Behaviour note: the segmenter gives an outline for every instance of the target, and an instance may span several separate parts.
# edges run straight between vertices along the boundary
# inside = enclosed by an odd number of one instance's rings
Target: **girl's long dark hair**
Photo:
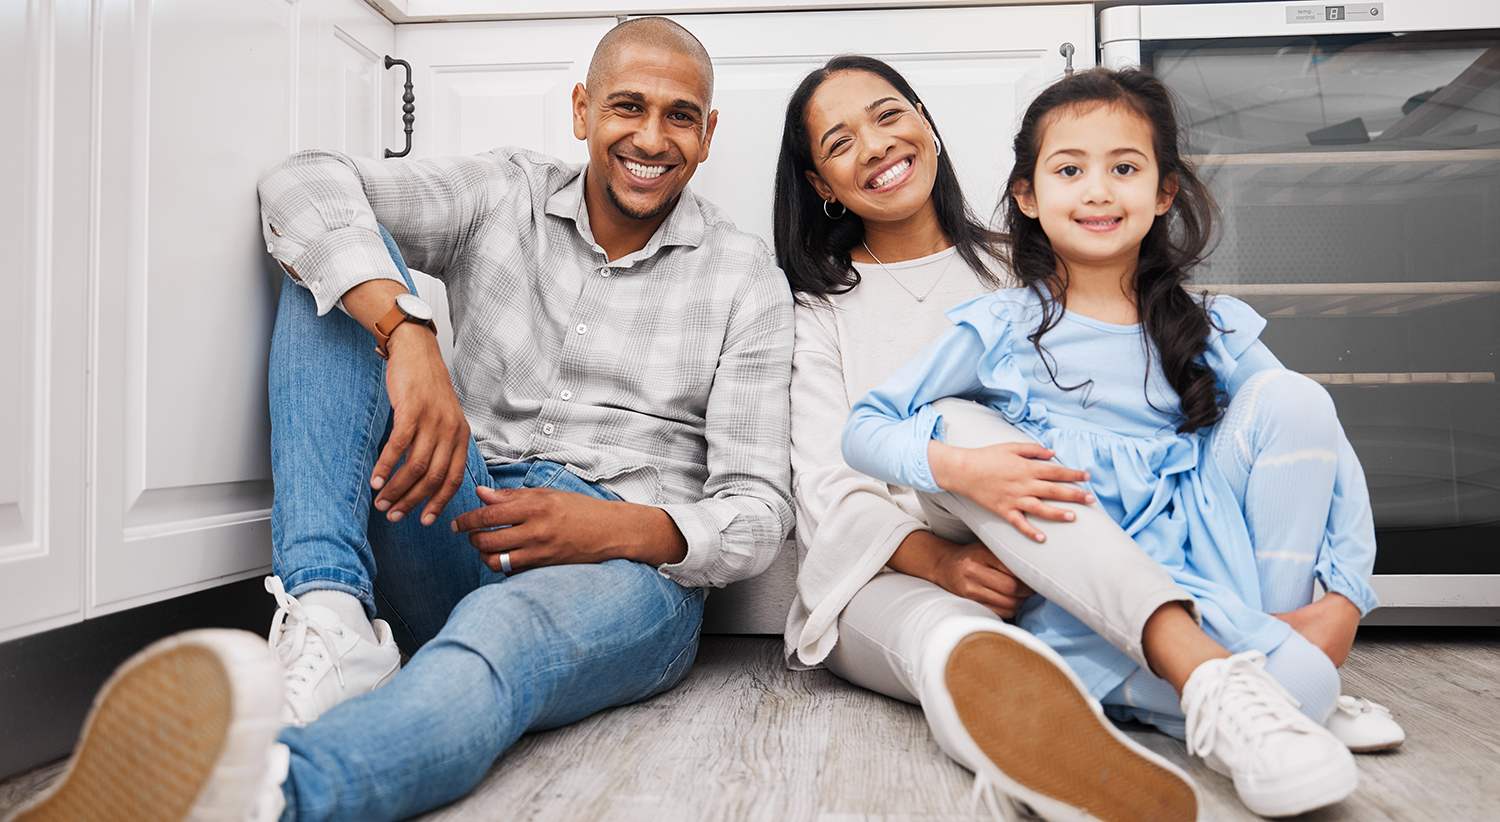
[[[1038,294],[1044,309],[1042,323],[1029,338],[1046,363],[1040,337],[1059,322],[1066,299],[1066,268],[1054,250],[1038,219],[1025,216],[1015,198],[1016,183],[1032,186],[1044,131],[1053,113],[1068,109],[1086,112],[1099,105],[1116,106],[1140,116],[1153,128],[1155,154],[1163,187],[1175,180],[1177,189],[1170,211],[1155,220],[1142,243],[1135,275],[1135,299],[1139,320],[1159,355],[1165,378],[1181,398],[1179,434],[1213,425],[1222,415],[1223,403],[1212,372],[1199,358],[1206,351],[1211,322],[1206,303],[1194,299],[1183,287],[1191,268],[1201,262],[1209,251],[1218,212],[1211,192],[1181,155],[1177,123],[1169,90],[1146,70],[1097,67],[1071,75],[1043,91],[1027,108],[1014,142],[1015,162],[1001,204],[1003,226],[1009,237],[1008,260],[1017,279]]]
[[[864,240],[863,220],[851,210],[836,220],[826,217],[823,201],[806,178],[805,171],[815,171],[806,122],[807,107],[812,96],[829,77],[841,71],[864,71],[885,80],[922,112],[936,135],[938,130],[932,116],[905,78],[891,66],[877,59],[858,55],[841,55],[807,75],[792,94],[787,107],[775,179],[773,234],[777,261],[800,301],[807,295],[822,296],[849,292],[861,281],[852,264],[850,250]],[[979,221],[966,205],[948,150],[938,156],[936,179],[931,194],[940,228],[956,248],[958,253],[983,282],[994,288],[1002,283],[991,270],[991,261],[998,256],[1001,237]]]

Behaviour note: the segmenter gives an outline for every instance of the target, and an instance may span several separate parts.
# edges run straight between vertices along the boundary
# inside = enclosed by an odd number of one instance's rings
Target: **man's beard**
[[[639,220],[650,220],[666,212],[675,204],[677,196],[669,197],[659,204],[646,211],[633,210],[629,207],[618,197],[611,184],[606,182],[603,188],[611,202],[619,211],[632,219]]]

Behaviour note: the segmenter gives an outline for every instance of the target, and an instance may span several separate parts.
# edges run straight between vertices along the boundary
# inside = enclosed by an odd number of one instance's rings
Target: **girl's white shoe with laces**
[[[1404,730],[1393,718],[1388,708],[1365,698],[1345,695],[1339,697],[1334,711],[1323,725],[1352,752],[1364,753],[1388,750],[1400,746],[1405,740]]]
[[[985,617],[948,618],[929,635],[919,679],[921,704],[942,750],[976,774],[974,803],[983,802],[997,819],[1013,819],[1017,802],[1050,822],[1112,821],[1197,822],[1202,811],[1195,785],[1181,770],[1118,731],[1064,660],[1046,644],[1019,628]]]
[[[1232,777],[1237,793],[1247,807],[1259,815],[1274,817],[1295,815],[1342,801],[1358,787],[1358,771],[1348,748],[1329,731],[1303,714],[1294,698],[1264,670],[1266,655],[1250,650],[1224,659],[1209,660],[1198,667],[1185,685],[1181,703],[1186,718],[1188,753],[1200,756],[1211,769]]]

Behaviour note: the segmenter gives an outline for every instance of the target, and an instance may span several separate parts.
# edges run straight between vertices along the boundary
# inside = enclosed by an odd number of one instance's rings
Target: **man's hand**
[[[934,582],[951,593],[980,603],[1002,618],[1013,618],[1034,591],[1017,577],[982,543],[960,545],[941,538],[924,529],[908,534],[886,565],[894,570]]]
[[[466,468],[470,429],[453,388],[436,339],[431,330],[409,321],[397,325],[387,343],[386,387],[393,410],[392,432],[376,463],[369,482],[377,492],[373,505],[393,522],[400,520],[424,499],[429,499],[422,513],[422,525],[431,525],[461,486]],[[374,324],[390,311],[397,295],[408,292],[404,284],[384,278],[360,283],[342,296],[346,311],[373,334],[370,344],[374,347]]]
[[[1004,443],[977,449],[959,448],[934,440],[929,443],[929,462],[934,478],[941,488],[961,494],[1002,517],[1019,531],[1037,542],[1045,542],[1045,535],[1028,521],[1027,515],[1058,521],[1073,521],[1074,514],[1043,502],[1049,500],[1086,504],[1094,502],[1094,495],[1069,483],[1087,482],[1088,473],[1047,462],[1055,455],[1052,450],[1035,443]]]
[[[1354,641],[1360,618],[1359,609],[1345,596],[1335,593],[1329,593],[1319,600],[1292,611],[1273,615],[1287,623],[1326,654],[1336,667],[1341,667],[1346,660]]]
[[[549,565],[598,563],[619,557],[653,565],[680,562],[686,555],[688,544],[665,510],[651,506],[593,498],[583,494],[547,488],[492,489],[483,487],[476,490],[485,506],[454,518],[453,531],[469,533],[469,540],[492,570],[501,571],[500,555],[509,551],[512,573]]]
[[[395,523],[424,499],[429,499],[422,513],[422,525],[431,525],[463,483],[471,431],[454,389],[435,336],[427,328],[408,322],[397,327],[387,345],[390,354],[385,377],[393,415],[392,432],[372,471],[371,487],[379,491],[373,505]]]

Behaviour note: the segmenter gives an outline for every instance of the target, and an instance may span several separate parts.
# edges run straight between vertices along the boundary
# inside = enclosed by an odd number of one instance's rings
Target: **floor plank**
[[[424,822],[585,822],[694,822],[707,819],[755,822],[954,822],[971,819],[969,774],[939,753],[919,708],[852,687],[824,671],[792,672],[781,662],[779,637],[706,637],[693,670],[679,687],[643,703],[600,714],[567,727],[522,737],[466,798],[418,818]],[[1408,732],[1408,742],[1394,753],[1359,756],[1361,789],[1345,803],[1300,817],[1307,822],[1478,822],[1500,819],[1500,786],[1491,784],[1500,764],[1500,632],[1493,629],[1365,629],[1343,671],[1345,690],[1389,705]],[[1126,725],[1126,734],[1185,768],[1199,784],[1210,820],[1239,822],[1259,819],[1239,803],[1228,780],[1186,756],[1184,745],[1144,726]],[[57,763],[0,784],[0,814],[56,777],[62,766]]]

